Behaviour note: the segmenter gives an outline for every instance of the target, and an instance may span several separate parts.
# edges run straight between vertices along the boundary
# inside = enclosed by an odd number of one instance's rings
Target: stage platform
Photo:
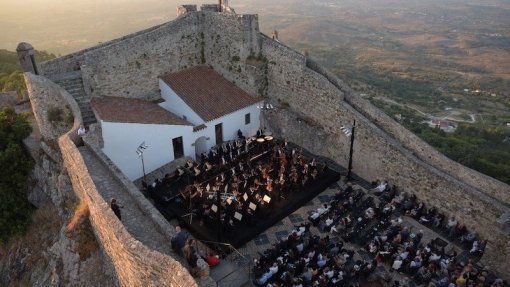
[[[155,198],[156,206],[167,219],[178,218],[181,224],[194,235],[195,238],[204,241],[220,242],[229,243],[238,248],[254,238],[265,230],[274,225],[302,206],[306,204],[332,184],[339,180],[340,174],[326,167],[323,173],[314,181],[307,185],[301,190],[296,190],[286,193],[282,199],[272,198],[270,203],[259,208],[249,220],[245,218],[241,221],[233,219],[234,225],[223,224],[217,225],[218,220],[214,212],[211,217],[205,215],[202,220],[195,215],[191,216],[189,213],[189,205],[178,196],[169,193],[165,194],[161,194]]]

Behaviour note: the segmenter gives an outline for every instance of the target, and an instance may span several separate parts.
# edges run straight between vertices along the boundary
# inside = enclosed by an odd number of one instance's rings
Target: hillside
[[[0,92],[16,91],[19,97],[21,97],[21,92],[25,90],[25,86],[23,78],[21,72],[21,68],[16,52],[9,51],[4,49],[0,49]],[[57,57],[53,54],[49,53],[45,51],[36,51],[36,61],[45,61]]]
[[[394,0],[381,2],[366,0],[357,1],[321,0],[302,2],[287,0],[273,4],[265,3],[260,8],[242,7],[248,12],[252,8],[261,15],[261,31],[277,29],[281,41],[302,51],[307,51],[310,56],[326,67],[381,109],[447,156],[467,166],[510,184],[510,129],[507,125],[510,121],[510,34],[507,29],[510,17],[510,3],[501,1],[487,1],[483,3],[472,1],[410,1]],[[456,128],[446,132],[422,122],[441,121]]]

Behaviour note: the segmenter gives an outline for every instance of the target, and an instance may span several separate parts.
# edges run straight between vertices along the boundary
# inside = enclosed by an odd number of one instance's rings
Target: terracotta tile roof
[[[264,100],[260,97],[252,97],[244,91],[212,69],[206,66],[196,66],[160,77],[166,84],[170,86],[175,93],[184,100],[186,104],[198,114],[203,120],[207,122]]]
[[[153,124],[186,125],[193,125],[185,120],[168,111],[156,104],[149,101],[138,99],[118,97],[93,97],[90,104],[102,120],[109,122],[130,123]]]

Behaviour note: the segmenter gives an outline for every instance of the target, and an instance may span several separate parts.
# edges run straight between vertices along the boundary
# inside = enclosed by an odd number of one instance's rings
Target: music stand
[[[270,197],[266,195],[264,195],[263,201],[269,204],[271,200],[271,197]]]
[[[250,201],[249,208],[254,211],[255,211],[257,207],[256,204],[255,204],[251,202]]]
[[[241,221],[243,216],[242,215],[241,213],[237,212],[235,212],[234,217],[236,219],[240,221]]]

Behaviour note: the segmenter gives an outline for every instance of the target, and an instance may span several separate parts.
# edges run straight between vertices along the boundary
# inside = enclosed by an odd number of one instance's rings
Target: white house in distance
[[[244,135],[254,135],[260,126],[260,111],[258,107],[264,99],[252,97],[209,67],[197,66],[160,77],[159,84],[163,101],[159,104],[139,99],[112,97],[93,98],[90,103],[102,128],[103,151],[131,181],[143,176],[142,164],[136,150],[144,142],[148,147],[143,154],[146,174],[180,157],[187,156],[194,158],[217,144],[237,138],[237,131],[241,130]]]

